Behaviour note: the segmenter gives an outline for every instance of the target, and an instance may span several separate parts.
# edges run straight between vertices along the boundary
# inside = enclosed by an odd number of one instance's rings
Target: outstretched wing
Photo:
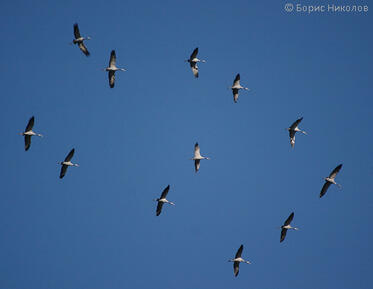
[[[284,223],[284,227],[285,226],[289,225],[292,221],[294,217],[294,212],[292,212],[289,216]]]
[[[109,71],[108,75],[109,79],[109,82],[110,88],[113,88],[115,83],[115,71]]]
[[[74,35],[76,39],[80,38],[81,37],[78,25],[76,22],[74,25]]]
[[[200,160],[198,159],[199,160],[195,160],[195,172],[199,172],[198,171],[200,167]]]
[[[239,90],[234,88],[233,90],[232,88],[234,102],[237,103],[239,94]]]
[[[330,182],[326,181],[323,186],[320,193],[320,198],[324,196],[326,193],[328,189],[331,184]]]
[[[26,127],[25,132],[32,130],[32,129],[34,125],[34,116],[32,116],[29,120],[29,121]]]
[[[190,62],[190,64],[193,74],[195,77],[196,78],[200,77],[199,76],[198,68],[197,63],[193,62]]]
[[[196,157],[200,157],[201,156],[200,153],[200,148],[198,142],[195,143],[194,151],[194,155],[195,159]]]
[[[339,165],[333,170],[329,176],[330,179],[334,179],[342,167],[342,164]]]
[[[111,52],[109,64],[109,67],[115,66],[116,64],[116,54],[115,50],[112,50]]]
[[[67,162],[69,162],[73,156],[75,151],[75,149],[73,148],[66,157],[64,161]]]
[[[240,74],[238,73],[235,78],[233,84],[233,86],[239,86],[240,84]]]
[[[243,249],[243,245],[241,243],[241,245],[237,251],[235,257],[236,258],[237,258],[241,257]]]
[[[156,212],[156,216],[159,216],[161,213],[163,205],[163,202],[158,202]]]
[[[25,146],[25,151],[26,151],[30,148],[31,142],[31,137],[30,135],[26,135],[24,136]]]
[[[295,131],[290,129],[289,132],[290,141],[291,147],[294,147],[295,143]]]
[[[161,195],[160,199],[166,198],[167,195],[169,191],[170,187],[170,185],[168,185],[163,191]]]
[[[59,175],[60,179],[61,179],[65,176],[67,168],[67,165],[62,165],[60,173],[60,177]]]
[[[298,119],[290,126],[290,130],[294,130],[299,124],[302,120],[304,118],[302,117]]]
[[[197,49],[196,47],[190,56],[190,60],[194,59],[194,57],[195,59],[198,53],[198,46]]]
[[[87,56],[91,55],[90,54],[88,50],[82,41],[80,44],[79,42],[79,47],[82,52]]]
[[[239,273],[239,264],[241,263],[237,262],[235,262],[233,263],[234,273],[235,277],[237,277]]]
[[[281,231],[280,243],[284,241],[285,237],[286,237],[287,229],[283,228]]]

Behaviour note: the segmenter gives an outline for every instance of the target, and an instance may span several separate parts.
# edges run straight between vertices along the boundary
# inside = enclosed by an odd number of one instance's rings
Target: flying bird
[[[294,217],[294,212],[292,212],[286,220],[283,226],[281,226],[281,233],[280,242],[283,242],[286,236],[287,230],[291,229],[295,230],[299,230],[299,228],[293,227],[290,224],[292,221]]]
[[[192,159],[195,163],[195,172],[197,173],[200,167],[200,160],[204,159],[209,160],[210,158],[202,156],[201,156],[200,152],[200,148],[197,141],[194,147],[194,157]]]
[[[328,189],[331,184],[335,184],[336,185],[340,188],[341,188],[341,185],[336,183],[335,181],[335,177],[336,177],[342,167],[342,164],[340,164],[330,173],[329,177],[324,178],[325,182],[321,190],[320,194],[320,198],[324,196]]]
[[[59,162],[60,165],[62,165],[59,178],[61,179],[65,176],[68,166],[72,166],[79,167],[79,165],[77,164],[72,163],[71,160],[74,154],[75,150],[74,148],[73,148],[66,157],[64,161],[63,162]]]
[[[239,90],[242,89],[246,90],[250,90],[249,88],[241,86],[240,83],[240,74],[238,73],[235,78],[233,83],[232,87],[229,87],[232,89],[234,102],[237,103],[239,94]]]
[[[186,60],[186,62],[189,62],[191,68],[194,76],[197,78],[199,77],[198,67],[197,63],[200,62],[204,63],[206,62],[205,60],[201,60],[197,58],[198,50],[198,46],[197,49],[196,47],[190,56],[189,59]]]
[[[299,123],[303,120],[303,117],[302,117],[298,119],[288,128],[287,129],[289,132],[290,141],[291,147],[294,147],[295,143],[295,136],[296,132],[300,132],[306,135],[308,134],[304,131],[299,129],[298,127]]]
[[[157,201],[156,216],[159,216],[161,214],[162,208],[164,203],[167,203],[171,205],[175,205],[174,203],[167,200],[166,197],[169,191],[170,187],[170,185],[168,185],[163,191],[160,198],[155,199],[154,201]]]
[[[242,261],[244,263],[251,264],[250,262],[245,260],[241,257],[243,249],[243,246],[242,243],[238,250],[236,254],[234,259],[227,260],[229,261],[227,262],[233,262],[234,274],[236,278],[239,272],[239,265]]]
[[[122,68],[118,68],[116,65],[116,54],[115,50],[112,50],[111,53],[110,57],[109,66],[103,70],[108,71],[109,83],[110,87],[113,88],[115,83],[115,72],[120,70],[121,71],[126,71],[126,69]]]
[[[32,116],[29,120],[28,124],[27,125],[24,132],[20,133],[20,135],[24,136],[25,146],[25,151],[26,151],[30,148],[31,142],[31,137],[33,136],[37,136],[42,137],[42,135],[37,133],[36,133],[32,130],[34,125],[34,116]]]
[[[77,23],[75,23],[74,26],[74,35],[75,39],[73,39],[73,44],[78,44],[78,46],[83,53],[87,56],[91,55],[90,54],[87,48],[84,43],[84,40],[88,40],[92,39],[88,36],[86,37],[82,37],[80,34],[79,28]]]

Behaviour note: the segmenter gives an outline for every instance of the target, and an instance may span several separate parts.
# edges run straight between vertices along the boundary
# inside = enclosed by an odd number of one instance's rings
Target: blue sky
[[[2,96],[0,100],[1,145],[2,151],[0,210],[0,289],[159,288],[292,288],[297,289],[370,288],[373,252],[372,138],[372,18],[370,13],[321,13],[309,15],[284,12],[284,1],[161,1],[58,1],[10,1],[0,4]],[[128,70],[117,74],[115,89],[109,89],[107,74],[100,70],[107,66],[111,49],[116,49],[118,65]],[[73,39],[73,25],[79,23],[81,34],[93,37],[86,44],[92,55],[87,59],[76,47],[67,44]],[[325,176],[340,162],[344,165],[337,178],[343,189],[332,186],[321,200],[318,196]],[[33,138],[30,150],[25,153],[21,133],[32,115],[36,116],[34,131],[44,134],[44,138]],[[208,61],[200,65],[200,78],[195,80],[185,61],[195,47],[199,47],[199,57]],[[304,119],[300,126],[310,135],[297,135],[295,148],[291,149],[286,128],[301,115]],[[171,187],[168,197],[177,206],[165,206],[161,216],[155,217],[156,202],[152,202],[169,183]],[[240,244],[244,244],[243,257],[251,261],[252,265],[242,264],[239,276],[234,279],[232,264],[226,261],[233,257]],[[80,168],[69,168],[64,179],[59,179],[59,165],[71,148],[75,148],[74,161],[80,164]],[[295,214],[293,223],[302,230],[288,232],[285,242],[280,244],[280,226],[293,210]],[[241,92],[237,105],[228,89],[237,73],[241,73],[241,83],[252,90]],[[200,143],[202,154],[212,158],[203,162],[197,175],[191,160],[195,141]]]

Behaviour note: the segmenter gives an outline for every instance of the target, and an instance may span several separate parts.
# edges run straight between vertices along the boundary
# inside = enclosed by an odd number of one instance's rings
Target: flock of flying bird
[[[126,71],[125,69],[116,67],[116,55],[115,50],[112,50],[110,57],[109,66],[103,70],[108,72],[110,88],[113,88],[115,81],[115,71]],[[42,137],[42,135],[33,131],[35,119],[33,115],[29,120],[29,121],[24,132],[20,133],[24,137],[25,147],[25,151],[28,151],[31,145],[31,136],[37,136]],[[340,184],[336,183],[335,179],[342,167],[340,163],[330,174],[329,176],[324,178],[325,182],[320,193],[320,198],[325,195],[330,185],[334,184],[341,188]],[[80,50],[87,56],[91,55],[84,43],[85,40],[90,40],[90,37],[82,37],[79,31],[78,24],[74,24],[74,34],[75,38],[72,43],[77,44]],[[205,63],[206,61],[197,58],[198,48],[195,48],[190,57],[185,61],[189,63],[195,78],[199,78],[199,73],[197,63],[200,62]],[[160,216],[164,204],[176,205],[174,203],[167,200],[166,198],[170,188],[169,184],[162,192],[160,197],[153,201],[157,201],[156,216]],[[65,175],[68,167],[71,166],[78,167],[79,165],[70,161],[74,155],[75,149],[73,148],[65,158],[63,162],[58,162],[61,166],[60,176],[61,180]],[[307,135],[306,131],[300,130],[298,126],[303,119],[303,117],[298,119],[287,129],[289,133],[290,142],[292,149],[295,145],[295,134],[298,132]],[[234,259],[230,259],[229,262],[233,262],[234,274],[236,277],[239,272],[239,264],[244,263],[251,264],[249,261],[245,260],[241,257],[243,249],[243,245],[241,245],[237,251]],[[297,230],[299,229],[290,225],[294,217],[294,212],[292,212],[281,227],[280,243],[284,241],[288,230]],[[240,74],[237,74],[234,80],[233,84],[230,88],[233,93],[233,99],[236,104],[239,90],[249,90],[249,88],[241,86],[240,81]],[[205,159],[209,161],[209,157],[205,157],[200,154],[200,148],[197,142],[194,147],[194,157],[190,160],[194,160],[195,170],[196,174],[200,168],[200,161]]]

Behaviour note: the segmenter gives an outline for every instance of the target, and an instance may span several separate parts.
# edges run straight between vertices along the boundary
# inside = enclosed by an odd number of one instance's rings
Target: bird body
[[[71,162],[71,161],[66,162],[66,161],[59,163],[62,165],[70,166],[74,166],[78,167],[80,165]]]
[[[292,148],[294,147],[295,143],[295,136],[296,132],[300,132],[306,135],[307,135],[307,133],[299,128],[298,126],[299,124],[303,119],[303,117],[302,117],[297,120],[288,128],[286,129],[289,131],[290,143]]]
[[[23,135],[36,136],[41,136],[41,135],[34,132],[35,131],[29,130],[31,131],[24,132],[22,133]]]

